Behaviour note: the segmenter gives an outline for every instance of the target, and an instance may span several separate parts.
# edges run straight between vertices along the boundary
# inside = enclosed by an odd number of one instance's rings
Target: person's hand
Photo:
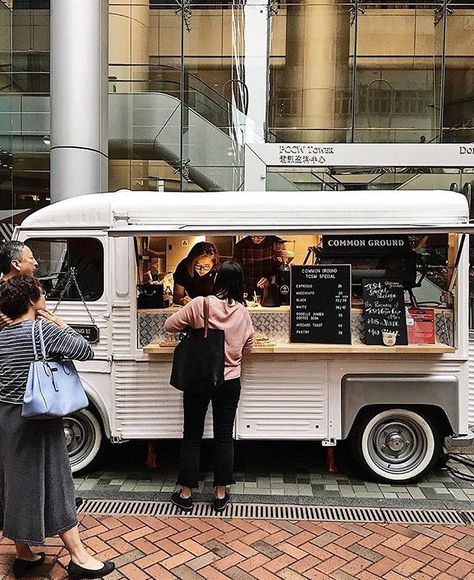
[[[38,318],[47,320],[51,322],[61,328],[65,328],[67,325],[64,321],[54,314],[44,309],[39,309],[37,312],[37,316]]]
[[[186,305],[187,303],[191,302],[192,299],[188,296],[185,296],[182,300],[182,302],[181,300],[182,305]]]
[[[260,288],[264,288],[269,285],[269,281],[266,277],[262,277],[257,283],[257,287]]]

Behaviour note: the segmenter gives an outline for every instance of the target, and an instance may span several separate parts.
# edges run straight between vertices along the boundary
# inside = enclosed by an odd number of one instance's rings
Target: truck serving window
[[[35,274],[42,283],[46,291],[47,299],[56,300],[75,301],[81,300],[80,293],[86,301],[94,301],[99,300],[103,293],[104,285],[104,252],[101,242],[93,238],[31,238],[25,242],[31,249],[38,263]]]

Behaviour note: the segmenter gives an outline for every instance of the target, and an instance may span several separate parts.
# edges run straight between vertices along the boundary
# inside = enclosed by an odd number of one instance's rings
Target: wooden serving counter
[[[398,345],[390,347],[379,345],[364,345],[362,308],[351,308],[351,326],[352,344],[290,343],[290,306],[270,307],[248,307],[256,333],[268,338],[269,344],[254,347],[253,354],[257,355],[264,354],[345,354],[386,355],[390,353],[412,355],[416,354],[437,355],[455,352],[454,343],[454,328],[452,315],[442,310],[435,311],[437,332],[435,344],[420,344]],[[175,342],[175,338],[164,331],[165,320],[173,313],[179,311],[182,307],[174,306],[165,309],[139,310],[139,343],[144,353],[156,355],[172,353]]]
[[[349,345],[325,344],[314,344],[292,343],[290,344],[277,344],[273,346],[269,346],[255,347],[252,351],[251,355],[266,354],[361,354],[430,354],[436,355],[455,352],[455,348],[442,344],[418,345],[402,345],[389,347],[385,346]],[[158,343],[152,342],[143,348],[144,353],[151,354],[168,354],[174,350],[175,343]]]

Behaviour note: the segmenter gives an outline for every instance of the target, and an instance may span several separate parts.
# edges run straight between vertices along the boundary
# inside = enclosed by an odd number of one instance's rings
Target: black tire
[[[85,409],[63,418],[65,436],[70,462],[72,472],[77,475],[90,470],[96,465],[98,461],[105,444],[105,440],[100,421],[96,415],[89,409]]]
[[[378,409],[364,410],[358,417],[349,437],[349,446],[352,459],[362,474],[376,481],[395,484],[405,484],[417,481],[433,468],[440,458],[442,451],[443,436],[429,416],[413,410],[400,408],[384,409]]]

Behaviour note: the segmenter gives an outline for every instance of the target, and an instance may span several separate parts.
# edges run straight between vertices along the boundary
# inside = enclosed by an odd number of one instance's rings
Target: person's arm
[[[191,327],[195,327],[196,319],[196,311],[199,307],[202,312],[204,307],[202,306],[203,298],[198,296],[197,298],[187,304],[177,312],[171,315],[165,322],[164,327],[166,332],[175,333],[180,332],[189,326]]]
[[[173,289],[173,303],[183,305],[187,304],[191,299],[187,296],[186,291],[186,280],[187,276],[186,267],[186,261],[182,260],[178,265],[173,275],[174,286]]]
[[[247,338],[243,348],[243,352],[250,352],[253,348],[254,338],[255,332],[250,315],[246,312],[248,318],[247,322],[248,332]]]
[[[52,356],[59,355],[66,358],[81,361],[93,359],[94,353],[89,343],[78,333],[58,318],[48,313],[49,318],[42,314],[43,321],[42,325],[45,348],[48,356]],[[61,326],[55,321],[51,320],[51,317],[61,322]]]
[[[232,259],[237,262],[242,266],[242,259],[241,244],[239,240],[234,246],[233,256]]]
[[[175,282],[174,284],[173,293],[173,302],[174,304],[185,305],[191,301],[190,297],[186,295],[186,292],[185,287]]]

